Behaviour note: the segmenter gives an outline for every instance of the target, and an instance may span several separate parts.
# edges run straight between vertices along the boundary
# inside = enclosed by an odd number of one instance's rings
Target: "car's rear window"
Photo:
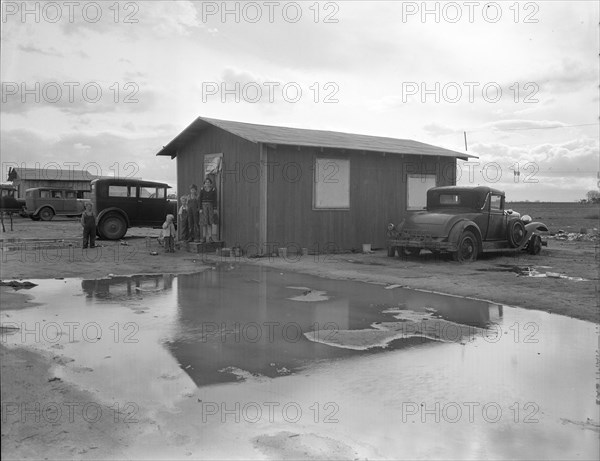
[[[440,205],[445,205],[449,206],[454,205],[460,205],[461,203],[461,199],[460,195],[456,194],[441,194],[439,197],[439,201]]]

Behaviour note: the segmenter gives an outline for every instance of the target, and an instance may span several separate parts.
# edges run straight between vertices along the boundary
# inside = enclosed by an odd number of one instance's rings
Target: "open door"
[[[223,153],[217,153],[213,154],[204,154],[204,165],[203,178],[199,187],[202,187],[205,178],[210,178],[217,190],[217,202],[218,224],[214,225],[212,230],[213,238],[218,241],[222,241],[223,217],[223,188],[222,167]]]

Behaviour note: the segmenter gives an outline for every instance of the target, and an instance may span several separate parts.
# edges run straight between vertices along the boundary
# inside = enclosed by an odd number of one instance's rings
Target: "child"
[[[201,204],[202,221],[204,238],[202,240],[212,242],[212,225],[215,224],[214,216],[214,212],[217,202],[217,192],[210,178],[206,178],[204,182],[204,186],[200,192],[200,196],[199,200]]]
[[[168,252],[175,253],[174,246],[174,242],[176,234],[176,230],[174,224],[173,225],[174,217],[172,214],[167,214],[165,223],[163,223],[162,229],[163,227],[162,236],[164,237],[165,247],[165,252],[170,253]]]
[[[83,249],[88,248],[88,240],[90,248],[95,248],[96,228],[96,218],[94,214],[92,209],[92,205],[89,201],[85,203],[85,208],[81,216],[81,224],[83,228]]]
[[[199,215],[198,190],[196,185],[192,184],[190,187],[190,194],[187,202],[188,220],[188,242],[195,241],[199,241],[199,223],[198,225]]]
[[[179,240],[184,242],[188,240],[189,236],[188,225],[188,207],[187,209],[188,196],[185,195],[180,198],[181,205],[178,211]]]

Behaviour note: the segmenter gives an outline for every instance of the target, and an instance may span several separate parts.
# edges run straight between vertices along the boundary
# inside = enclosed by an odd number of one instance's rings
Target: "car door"
[[[140,225],[151,225],[156,226],[160,225],[165,221],[166,213],[166,187],[148,186],[138,186],[138,214],[138,221]]]
[[[64,202],[63,209],[66,214],[71,213],[76,214],[81,212],[83,210],[79,210],[76,197],[76,191],[64,191]]]
[[[499,194],[491,193],[489,199],[489,217],[487,234],[485,240],[506,240],[506,217],[504,211],[504,196]]]

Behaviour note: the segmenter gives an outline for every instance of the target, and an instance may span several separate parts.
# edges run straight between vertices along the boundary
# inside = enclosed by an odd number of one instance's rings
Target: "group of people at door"
[[[212,242],[218,239],[217,235],[218,233],[217,192],[211,178],[207,177],[204,182],[203,187],[199,190],[195,184],[190,185],[189,195],[185,195],[180,198],[180,206],[178,211],[179,235],[179,240],[189,242]]]

